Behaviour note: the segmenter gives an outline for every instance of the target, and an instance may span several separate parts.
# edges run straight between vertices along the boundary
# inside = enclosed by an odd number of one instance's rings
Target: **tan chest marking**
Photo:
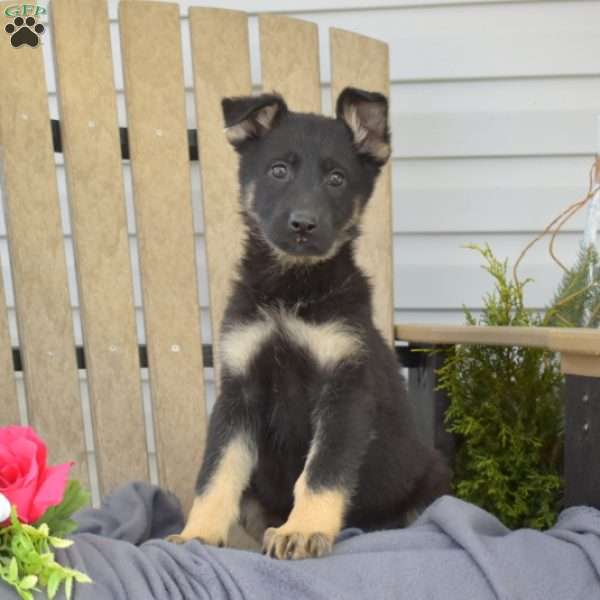
[[[223,337],[221,343],[221,353],[223,362],[233,375],[244,375],[252,361],[261,349],[276,332],[288,338],[291,342],[308,351],[322,368],[332,368],[341,362],[358,357],[363,351],[362,341],[357,331],[343,322],[334,320],[320,324],[306,322],[292,313],[284,311],[264,311],[261,319],[232,328]]]
[[[361,354],[363,347],[361,339],[357,331],[341,321],[331,321],[321,324],[311,324],[289,313],[282,316],[282,323],[285,333],[298,345],[307,349],[315,358],[322,368],[331,368],[343,361],[351,359]]]
[[[225,333],[221,341],[221,356],[223,363],[232,374],[241,376],[246,373],[251,362],[271,335],[274,329],[274,323],[269,320],[259,320],[249,323],[241,324]]]

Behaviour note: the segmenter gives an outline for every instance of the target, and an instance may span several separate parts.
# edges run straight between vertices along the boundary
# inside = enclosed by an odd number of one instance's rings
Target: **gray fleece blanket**
[[[528,530],[510,531],[491,515],[474,506],[452,497],[443,497],[430,506],[412,526],[406,529],[365,534],[349,529],[340,536],[332,555],[318,559],[298,561],[278,561],[253,552],[209,547],[194,540],[183,546],[171,545],[160,538],[180,530],[183,520],[179,504],[173,496],[149,484],[133,483],[120,489],[106,500],[101,508],[82,511],[77,517],[81,527],[74,536],[75,546],[59,553],[59,561],[89,573],[95,583],[76,587],[75,600],[205,600],[278,600],[295,599],[322,600],[377,600],[381,599],[442,600],[587,600],[600,599],[600,511],[585,507],[575,507],[563,511],[555,527],[544,533]],[[0,584],[0,598],[14,598],[14,594]]]

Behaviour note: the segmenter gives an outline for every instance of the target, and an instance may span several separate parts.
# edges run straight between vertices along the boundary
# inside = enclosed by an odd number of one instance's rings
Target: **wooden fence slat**
[[[179,7],[175,4],[125,1],[120,3],[120,21],[136,218],[140,247],[140,260],[150,380],[154,410],[159,472],[162,484],[177,493],[186,507],[190,505],[195,477],[194,471],[201,458],[206,436],[206,411],[203,389],[202,347],[191,201],[191,189],[184,93]]]
[[[5,39],[0,45],[0,138],[2,142],[5,201],[9,244],[15,289],[18,323],[30,420],[47,443],[52,462],[72,460],[78,461],[72,474],[85,482],[88,477],[71,308],[69,304],[67,274],[49,117],[46,85],[41,46],[16,49]],[[13,3],[4,1],[0,6],[2,12]],[[18,77],[14,70],[18,64]]]
[[[20,423],[20,418],[17,400],[15,375],[13,369],[11,344],[9,335],[2,273],[0,268],[0,392],[1,396],[0,407],[0,426]]]
[[[53,0],[51,12],[59,96],[61,126],[74,240],[88,381],[92,408],[101,491],[107,493],[127,480],[144,480],[148,478],[148,461],[144,426],[139,363],[134,316],[133,296],[116,102],[106,0]]]
[[[373,304],[376,324],[388,342],[393,343],[393,280],[391,190],[390,167],[388,163],[382,172],[363,219],[363,233],[358,244],[357,260],[371,278],[374,286]],[[379,41],[353,33],[337,29],[330,29],[332,83],[332,97],[334,106],[339,94],[346,86],[350,86],[383,93],[389,97],[389,65],[387,45]]]
[[[267,14],[259,16],[261,66],[263,90],[267,92],[276,91],[283,95],[291,110],[302,112],[321,112],[321,98],[319,64],[318,28],[315,24],[292,18]]]
[[[251,94],[251,83],[247,15],[242,12],[205,8],[191,8],[189,14],[191,29],[197,116],[202,174],[202,190],[210,295],[214,362],[218,382],[218,347],[220,326],[231,289],[232,276],[241,255],[243,235],[241,219],[239,213],[239,187],[237,173],[237,156],[223,133],[223,119],[220,100],[225,97]]]

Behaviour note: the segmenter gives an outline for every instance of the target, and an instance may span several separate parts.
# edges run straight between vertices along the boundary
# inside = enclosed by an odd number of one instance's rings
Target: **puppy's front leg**
[[[196,486],[196,496],[185,527],[180,535],[172,536],[168,540],[177,543],[183,543],[192,539],[198,539],[208,544],[221,546],[225,545],[230,527],[238,520],[241,496],[247,486],[256,463],[256,451],[253,430],[246,417],[247,412],[243,406],[243,397],[238,397],[224,392],[216,402],[210,422],[206,450]]]
[[[306,468],[294,486],[294,507],[287,520],[281,527],[266,529],[263,542],[263,551],[274,558],[285,559],[294,559],[318,557],[330,552],[334,542],[342,527],[344,515],[350,495],[348,490],[341,487],[319,488],[308,483],[309,479]]]
[[[335,539],[341,530],[357,481],[358,470],[371,436],[371,412],[357,388],[353,393],[339,382],[339,388],[334,381],[324,385],[322,394],[314,415],[314,432],[309,453],[303,470],[294,487],[294,506],[287,520],[281,527],[267,529],[263,542],[263,551],[274,558],[291,559],[318,557],[331,551]]]

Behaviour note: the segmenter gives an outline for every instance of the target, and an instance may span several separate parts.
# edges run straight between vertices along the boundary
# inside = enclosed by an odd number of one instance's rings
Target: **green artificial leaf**
[[[8,576],[9,580],[13,581],[17,581],[18,575],[18,565],[17,560],[14,556],[9,563]]]
[[[81,583],[93,583],[93,582],[89,576],[81,572],[75,571],[72,574],[76,582]]]
[[[50,536],[49,539],[49,543],[53,546],[57,548],[63,549],[72,546],[74,542],[72,540],[68,540],[52,536]]]
[[[70,517],[79,510],[90,504],[90,495],[88,491],[83,488],[79,482],[75,480],[70,480],[67,486],[62,502],[58,505],[49,508],[44,514],[35,524],[46,523],[53,536],[62,537],[67,535],[76,529],[77,524]]]
[[[57,592],[61,582],[62,577],[62,573],[58,571],[54,571],[51,575],[48,581],[47,588],[47,594],[50,600],[54,598]]]
[[[33,575],[28,575],[21,580],[20,585],[20,589],[23,590],[29,590],[33,588],[34,588],[38,581],[37,577]]]
[[[69,578],[68,576],[65,582],[65,592],[66,600],[70,600],[71,596],[72,596],[73,578],[71,575]]]
[[[34,600],[32,590],[45,592],[50,599],[55,597],[63,581],[65,586],[65,594],[71,595],[74,580],[83,583],[91,583],[91,579],[85,574],[63,566],[56,561],[51,547],[67,547],[74,543],[70,540],[64,540],[56,536],[49,536],[50,530],[47,524],[42,523],[37,526],[20,523],[16,517],[16,513],[13,506],[10,524],[0,529],[0,579],[13,588],[22,600]],[[81,503],[82,499],[76,485],[72,490],[69,500],[71,509]],[[68,510],[62,514],[71,514]]]
[[[38,528],[38,531],[42,536],[47,537],[49,536],[49,527],[47,523],[48,522],[42,522]]]

